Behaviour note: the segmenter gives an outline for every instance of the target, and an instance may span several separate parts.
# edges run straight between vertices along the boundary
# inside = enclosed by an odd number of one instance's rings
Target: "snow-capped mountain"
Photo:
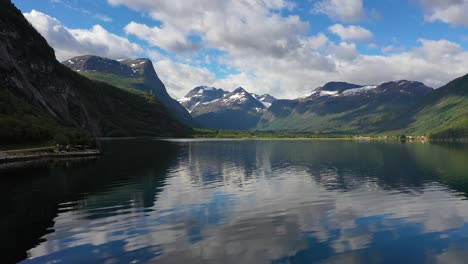
[[[311,93],[301,99],[309,100],[320,97],[332,97],[355,96],[375,96],[382,95],[390,93],[394,94],[399,93],[406,94],[423,95],[429,91],[427,86],[420,82],[409,81],[405,80],[399,80],[401,81],[396,81],[384,83],[380,85],[359,85],[341,82],[332,82],[328,83],[323,86],[316,89]]]
[[[187,95],[183,97],[178,100],[189,112],[192,112],[194,108],[201,104],[206,104],[212,102],[223,97],[230,92],[228,92],[217,88],[204,86],[200,86],[191,90]]]
[[[253,109],[258,112],[263,110],[266,108],[263,104],[262,102],[261,102],[243,88],[239,87],[232,92],[225,95],[223,98],[216,102],[218,105],[231,106],[238,106],[243,108],[247,110],[249,110]]]
[[[278,100],[274,97],[268,94],[259,95],[254,93],[252,93],[252,96],[262,103],[263,103],[264,106],[268,108],[269,107],[270,107],[273,102],[277,101]]]
[[[388,82],[378,85],[359,85],[342,82],[331,82],[319,87],[304,97],[293,100],[279,100],[273,103],[265,113],[259,123],[259,128],[267,130],[283,130],[310,131],[324,133],[361,133],[366,129],[368,133],[377,131],[385,122],[408,109],[420,99],[433,90],[420,82],[402,80],[398,81]]]
[[[266,95],[261,97],[265,102],[260,101],[250,93],[245,90],[244,88],[240,87],[231,92],[224,91],[223,89],[203,86],[199,86],[190,91],[187,95],[178,100],[191,114],[195,121],[205,127],[221,129],[247,129],[255,127],[259,119],[267,107],[264,105],[269,103],[265,100],[272,100]]]
[[[190,91],[187,95],[183,97],[178,100],[187,110],[191,112],[196,107],[200,104],[205,105],[209,104],[227,96],[230,92],[222,90],[224,89],[205,86],[199,86]],[[241,101],[244,96],[245,98],[248,94],[261,103],[267,108],[274,102],[278,99],[268,94],[259,95],[254,93],[250,93],[246,91],[240,87],[240,93],[245,92],[247,94],[242,95],[239,94],[235,91],[233,91],[234,95],[229,95],[232,96],[231,101],[235,102],[236,98]],[[227,98],[225,102],[229,101]]]

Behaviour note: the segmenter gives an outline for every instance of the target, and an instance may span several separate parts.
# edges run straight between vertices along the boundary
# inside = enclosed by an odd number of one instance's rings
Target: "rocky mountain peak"
[[[228,104],[245,104],[255,108],[264,109],[265,107],[261,102],[257,100],[254,96],[241,87],[237,87],[234,91],[226,95],[225,95],[222,101]]]
[[[384,93],[392,93],[392,94],[396,93],[413,94],[411,95],[421,96],[425,95],[431,91],[433,90],[433,89],[425,85],[424,83],[420,82],[404,80],[400,80],[398,81],[393,81],[384,83],[380,85],[379,86],[377,90]]]
[[[426,94],[433,89],[420,82],[402,80],[394,81],[383,83],[379,85],[359,85],[342,82],[330,82],[321,87],[318,88],[311,93],[299,99],[308,100],[320,97],[325,97],[362,96],[375,96],[391,94],[403,94],[420,96]]]
[[[100,73],[111,74],[126,78],[143,78],[144,87],[136,87],[136,89],[140,89],[152,93],[164,101],[169,98],[164,85],[158,77],[151,61],[147,58],[129,59],[115,60],[98,56],[90,55],[85,55],[83,56],[79,56],[63,61],[62,64],[75,71],[81,73]]]
[[[193,89],[185,96],[178,100],[191,114],[195,121],[204,126],[209,128],[226,129],[249,129],[255,127],[258,121],[266,109],[265,105],[254,96],[243,88],[239,87],[231,92],[228,92],[217,88],[204,86],[200,86]],[[267,98],[267,96],[262,97]]]
[[[155,71],[153,66],[151,60],[150,60],[146,58],[140,58],[136,59],[131,59],[119,60],[118,62],[121,64],[126,65],[131,69],[133,73],[140,76],[151,75],[155,74]]]
[[[222,98],[229,93],[221,89],[213,87],[203,86],[198,86],[191,90],[187,95],[183,97],[178,100],[180,104],[186,108],[190,113],[194,108],[200,104],[206,104]]]
[[[266,108],[270,107],[272,103],[273,103],[278,100],[277,99],[269,94],[266,94],[260,95],[252,93],[252,96],[262,103]]]
[[[237,93],[246,93],[247,92],[244,88],[240,87],[239,87],[235,89],[232,93],[236,94]]]
[[[150,93],[159,99],[169,110],[173,111],[180,120],[185,123],[191,123],[191,118],[188,112],[177,101],[170,97],[164,85],[158,76],[151,60],[147,58],[126,59],[116,60],[90,55],[84,55],[75,57],[61,62],[67,67],[88,77],[103,81],[107,81],[109,78],[102,74],[110,74],[115,75],[112,79],[117,82],[124,79],[130,80],[130,82],[122,81],[124,83],[130,83],[130,87],[125,87],[139,90]]]
[[[122,64],[117,61],[102,57],[91,55],[84,55],[72,58],[62,62],[66,66],[71,69],[77,72],[84,72],[82,73],[91,72],[97,72],[113,74],[129,77],[133,77],[135,75],[131,68],[127,66]]]

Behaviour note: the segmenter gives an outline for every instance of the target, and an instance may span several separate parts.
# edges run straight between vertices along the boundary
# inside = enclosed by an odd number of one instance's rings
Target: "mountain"
[[[332,82],[316,89],[308,96],[294,100],[278,100],[271,105],[259,122],[258,128],[262,130],[269,130],[299,132],[328,133],[346,133],[351,134],[360,133],[375,133],[384,129],[388,120],[397,118],[419,100],[432,91],[432,88],[426,86],[422,83],[403,80],[394,82],[389,82],[378,85],[359,85],[342,82]]]
[[[195,88],[184,97],[178,100],[190,111],[195,121],[204,127],[216,129],[245,130],[255,128],[258,122],[266,108],[264,104],[257,99],[244,89],[240,87],[231,92],[227,92],[221,89],[209,87],[201,86]]]
[[[266,108],[270,107],[273,102],[277,101],[278,100],[274,97],[268,94],[259,95],[252,93],[251,95],[263,104]]]
[[[62,62],[65,66],[91,79],[105,82],[117,87],[125,89],[136,89],[154,95],[172,112],[173,112],[180,121],[186,124],[192,125],[193,121],[186,109],[175,100],[169,96],[164,85],[157,75],[152,63],[149,59],[142,58],[138,59],[114,60],[97,56],[87,55],[72,58]]]
[[[136,91],[129,92],[101,82],[92,81],[74,72],[57,61],[53,50],[46,41],[29,23],[22,14],[10,1],[0,0],[1,5],[0,12],[0,144],[24,143],[29,142],[43,142],[52,140],[74,142],[83,140],[91,136],[168,136],[187,135],[191,130],[172,117],[166,108],[161,102],[152,96]]]
[[[404,113],[401,117],[391,122],[394,126],[390,127],[398,132],[409,134],[425,134],[430,135],[435,138],[468,138],[468,74],[450,82],[446,85],[433,91],[426,96],[408,111]]]
[[[217,99],[223,98],[229,92],[222,90],[224,89],[219,89],[212,87],[203,86],[199,86],[191,90],[187,95],[183,97],[178,100],[181,104],[183,106],[190,112],[196,107],[200,104],[211,102]]]

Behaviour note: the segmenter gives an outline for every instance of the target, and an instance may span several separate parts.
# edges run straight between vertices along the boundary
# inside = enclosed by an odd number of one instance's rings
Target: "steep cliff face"
[[[46,40],[32,28],[19,11],[8,1],[3,1],[0,13],[0,74],[1,86],[10,93],[23,99],[27,103],[45,110],[49,114],[60,120],[66,125],[78,126],[86,129],[98,136],[102,135],[97,120],[90,116],[80,100],[79,95],[66,79],[60,76],[63,70],[61,65],[56,61],[53,49],[47,45]]]
[[[180,131],[186,131],[185,127],[171,117],[165,108],[158,102],[136,94],[132,94],[111,86],[89,80],[73,72],[58,62],[55,58],[54,50],[48,45],[46,41],[26,20],[18,9],[9,1],[2,0],[0,11],[0,91],[1,95],[0,110],[0,137],[8,130],[10,122],[1,122],[10,116],[15,115],[15,122],[19,124],[22,130],[27,130],[28,118],[39,115],[51,124],[45,137],[50,137],[62,128],[70,128],[86,130],[95,136],[105,136],[113,134],[128,135],[167,135],[176,134]],[[8,106],[13,102],[18,102],[22,104],[21,109],[27,109],[28,116]],[[137,105],[133,109],[132,101]],[[130,105],[124,102],[129,101]]]
[[[87,55],[71,58],[62,62],[67,67],[89,78],[109,83],[118,87],[126,89],[135,89],[152,94],[156,97],[182,122],[189,125],[193,125],[193,121],[187,110],[178,102],[169,96],[165,86],[159,78],[150,59],[143,58],[120,60],[114,60],[97,56]]]

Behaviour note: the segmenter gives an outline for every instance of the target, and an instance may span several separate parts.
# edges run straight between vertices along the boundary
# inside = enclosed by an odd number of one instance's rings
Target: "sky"
[[[423,82],[429,86],[437,88],[456,78],[468,73],[468,14],[468,0],[226,0],[12,0],[28,20],[47,40],[54,49],[58,60],[62,61],[75,56],[88,54],[117,59],[143,57],[151,59],[157,72],[172,97],[180,98],[197,86],[203,85],[232,90],[240,86],[251,92],[261,94],[268,93],[278,98],[297,98],[330,81],[344,81],[364,85],[404,79]]]

